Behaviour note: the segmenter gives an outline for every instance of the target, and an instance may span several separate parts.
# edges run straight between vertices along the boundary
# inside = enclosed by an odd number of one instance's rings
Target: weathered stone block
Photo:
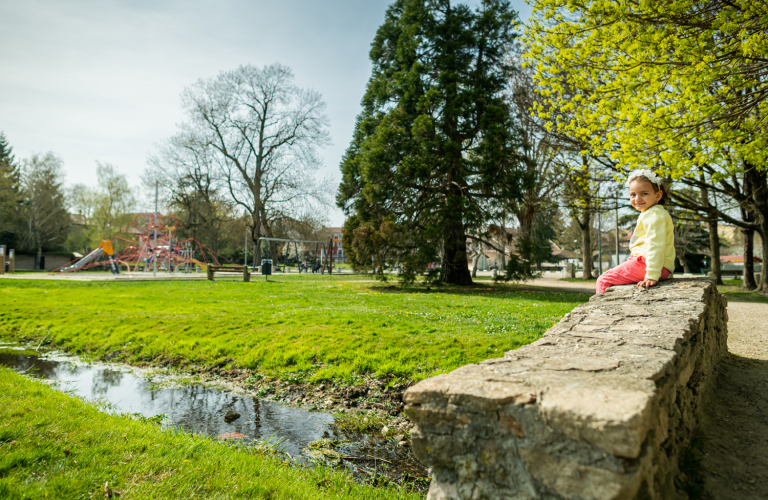
[[[700,415],[702,392],[708,390],[716,364],[727,351],[726,301],[709,279],[674,279],[646,290],[631,286],[614,287],[573,310],[539,340],[496,359],[472,365],[418,383],[405,393],[406,412],[417,425],[412,434],[414,451],[423,462],[433,468],[429,500],[534,499],[663,499],[675,497],[674,484],[681,452],[687,447]]]

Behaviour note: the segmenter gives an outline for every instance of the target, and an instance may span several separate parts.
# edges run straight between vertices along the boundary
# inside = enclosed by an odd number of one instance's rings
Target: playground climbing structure
[[[119,273],[120,265],[125,265],[129,273],[158,271],[173,272],[195,272],[197,267],[205,269],[208,264],[220,266],[231,262],[193,238],[174,215],[137,214],[132,225],[122,232],[133,236],[133,240],[120,237],[109,240],[103,240],[97,248],[78,259],[56,270],[55,272],[70,272],[108,266],[113,273]]]

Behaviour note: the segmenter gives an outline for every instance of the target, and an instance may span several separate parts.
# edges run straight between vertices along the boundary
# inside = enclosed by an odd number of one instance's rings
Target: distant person
[[[674,242],[674,226],[670,215],[663,206],[667,198],[663,188],[661,178],[648,169],[644,169],[631,172],[627,181],[631,205],[640,212],[636,227],[630,241],[631,257],[625,262],[601,275],[597,280],[596,289],[597,293],[604,293],[609,286],[636,283],[640,287],[648,288],[655,285],[661,280],[667,280],[674,270],[675,253]]]

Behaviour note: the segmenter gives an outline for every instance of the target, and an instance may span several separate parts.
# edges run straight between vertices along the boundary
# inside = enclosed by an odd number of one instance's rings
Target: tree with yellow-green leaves
[[[528,63],[535,67],[537,80],[547,99],[534,111],[548,116],[558,112],[554,125],[560,132],[584,139],[593,153],[610,155],[621,168],[650,167],[676,179],[686,179],[686,184],[730,196],[755,218],[751,221],[728,221],[757,230],[763,237],[763,255],[768,254],[768,180],[765,169],[768,153],[768,3],[752,1],[643,0],[630,2],[619,0],[534,0],[532,18],[525,35]],[[697,185],[706,173],[707,185]],[[763,280],[762,290],[768,291],[768,280]],[[749,184],[749,193],[742,187]]]

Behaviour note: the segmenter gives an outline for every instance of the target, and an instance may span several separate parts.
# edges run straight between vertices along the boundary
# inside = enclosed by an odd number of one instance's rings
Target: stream
[[[298,462],[310,466],[314,460],[347,470],[358,480],[377,483],[382,481],[400,484],[406,481],[423,492],[428,485],[426,468],[418,462],[409,447],[400,446],[393,440],[369,434],[341,430],[335,426],[333,415],[320,412],[310,412],[296,407],[235,392],[199,385],[176,385],[161,377],[142,377],[129,367],[83,363],[74,357],[57,354],[42,354],[29,347],[0,343],[0,364],[32,377],[43,379],[67,393],[87,399],[106,401],[119,413],[139,414],[145,417],[163,416],[163,426],[173,425],[192,433],[205,434],[218,439],[235,437],[243,445],[262,443],[267,440],[272,443],[279,442],[278,449],[290,455]],[[229,410],[241,415],[228,423],[224,418]]]

